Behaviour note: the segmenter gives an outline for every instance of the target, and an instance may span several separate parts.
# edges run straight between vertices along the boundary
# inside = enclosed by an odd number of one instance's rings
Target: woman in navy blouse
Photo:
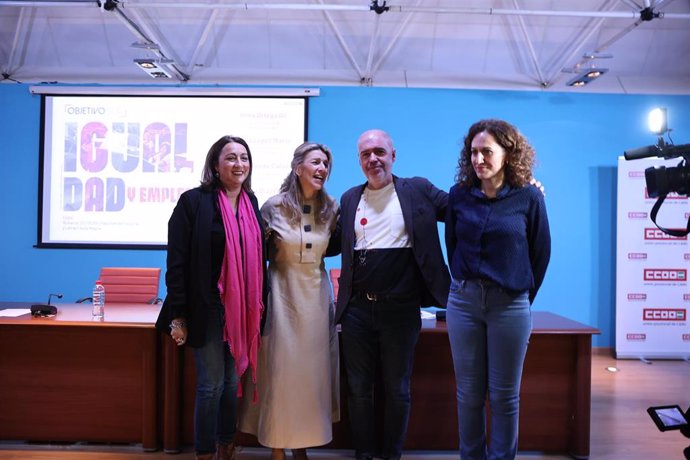
[[[521,375],[531,329],[531,305],[543,280],[550,257],[550,232],[543,195],[538,188],[530,185],[535,157],[534,150],[515,127],[505,121],[488,119],[473,124],[466,135],[458,163],[456,183],[450,190],[446,225],[446,242],[452,279],[447,309],[447,321],[456,378],[461,459],[514,459],[517,453],[519,398]],[[487,444],[484,405],[488,393],[491,415],[490,439]]]

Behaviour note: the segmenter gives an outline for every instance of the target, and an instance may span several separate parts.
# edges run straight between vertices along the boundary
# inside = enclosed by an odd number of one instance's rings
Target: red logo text
[[[626,339],[629,341],[642,341],[646,340],[646,334],[642,333],[630,333],[626,334]]]
[[[658,308],[649,308],[647,309],[643,309],[643,321],[686,321],[686,309]]]
[[[644,239],[647,240],[687,240],[687,236],[681,237],[672,236],[665,233],[657,228],[644,228]],[[681,230],[680,228],[676,230]]]
[[[645,300],[647,299],[647,295],[644,293],[631,293],[627,294],[627,299],[630,300]]]
[[[687,269],[644,269],[644,281],[660,281],[671,282],[678,281],[683,282],[687,281]]]

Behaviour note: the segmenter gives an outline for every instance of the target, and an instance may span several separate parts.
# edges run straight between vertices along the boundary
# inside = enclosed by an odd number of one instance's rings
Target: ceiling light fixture
[[[145,71],[147,74],[153,78],[173,78],[170,74],[163,66],[163,65],[172,63],[172,60],[154,59],[149,59],[145,58],[143,59],[134,59],[134,61],[138,67]]]
[[[567,86],[580,87],[584,86],[608,72],[608,68],[589,68],[584,71],[574,78],[567,82]]]

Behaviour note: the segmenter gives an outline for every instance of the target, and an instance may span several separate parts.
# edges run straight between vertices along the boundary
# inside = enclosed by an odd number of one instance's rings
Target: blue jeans
[[[399,459],[407,430],[410,408],[410,385],[415,347],[421,327],[419,303],[404,305],[398,303],[352,299],[344,313],[342,320],[342,333],[343,355],[348,384],[348,409],[356,455],[363,457],[376,455],[391,459]],[[384,405],[383,438],[379,444],[376,438],[374,399],[374,387],[379,363],[381,367]]]
[[[447,309],[447,323],[456,380],[461,460],[514,459],[517,452],[520,381],[531,329],[531,312],[527,292],[517,293],[508,293],[499,286],[476,281],[464,281],[452,280]],[[485,403],[487,392],[490,406],[491,418],[490,439],[488,449],[485,431]]]
[[[237,419],[237,398],[238,378],[235,367],[235,362],[229,350],[228,343],[223,340],[224,312],[219,309],[209,311],[207,323],[206,342],[202,347],[194,349],[197,381],[196,390],[194,419],[195,433],[195,450],[197,454],[208,454],[216,451],[216,443],[227,444],[233,442]]]

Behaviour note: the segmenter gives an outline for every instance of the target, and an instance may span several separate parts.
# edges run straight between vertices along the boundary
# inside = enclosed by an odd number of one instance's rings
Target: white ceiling
[[[6,84],[15,81],[26,83],[49,82],[123,84],[174,83],[236,85],[362,85],[408,87],[474,88],[621,93],[690,94],[690,0],[387,0],[389,10],[377,15],[370,0],[313,0],[236,2],[217,0],[154,0],[108,1],[102,9],[95,0],[33,1],[0,1],[0,67]],[[172,79],[152,79],[132,61],[138,58],[170,59],[173,63],[164,65]],[[607,68],[609,72],[583,88],[570,88],[565,83],[590,66]],[[648,21],[641,18],[644,7],[654,18]]]

